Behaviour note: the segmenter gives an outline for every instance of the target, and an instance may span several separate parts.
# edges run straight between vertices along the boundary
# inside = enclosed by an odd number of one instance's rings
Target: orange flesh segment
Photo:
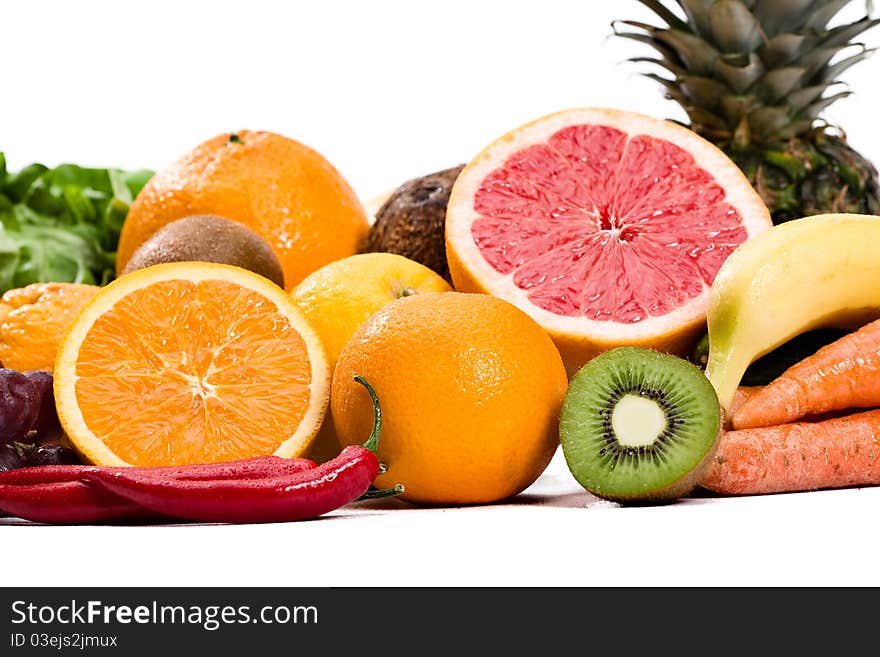
[[[84,420],[95,436],[124,461],[132,465],[179,464],[224,461],[272,453],[296,431],[310,405],[311,367],[306,345],[298,331],[273,303],[256,292],[227,281],[207,280],[199,282],[168,280],[131,292],[95,321],[80,350],[76,370],[76,398]]]

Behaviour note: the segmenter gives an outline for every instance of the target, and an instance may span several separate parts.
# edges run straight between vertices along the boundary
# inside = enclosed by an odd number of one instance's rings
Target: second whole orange
[[[528,315],[506,301],[486,295],[452,292],[407,297],[390,303],[361,326],[341,352],[333,376],[331,399],[332,420],[343,445],[362,443],[372,428],[373,414],[369,394],[353,378],[360,375],[376,390],[383,414],[378,456],[388,469],[376,479],[376,487],[389,488],[400,482],[406,488],[401,498],[424,504],[487,504],[514,496],[533,483],[548,465],[558,445],[558,417],[567,387],[567,376],[560,355],[548,335]]]
[[[246,225],[270,244],[281,262],[286,289],[291,290],[307,275],[325,264],[355,253],[369,226],[365,209],[350,185],[333,165],[317,151],[297,141],[272,132],[247,130],[234,133],[224,133],[204,142],[152,178],[134,200],[120,235],[117,258],[117,274],[121,273],[137,248],[168,223],[192,215],[219,215]]]

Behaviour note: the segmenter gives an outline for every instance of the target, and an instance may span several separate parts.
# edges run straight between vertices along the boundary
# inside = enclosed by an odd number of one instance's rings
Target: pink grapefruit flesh
[[[594,355],[615,346],[642,345],[676,353],[687,350],[704,324],[708,291],[723,261],[743,242],[773,225],[766,207],[734,163],[716,147],[682,126],[633,113],[598,109],[578,109],[551,115],[512,131],[483,150],[462,172],[453,189],[447,213],[447,251],[455,289],[487,293],[505,298],[527,312],[555,338],[571,375]]]

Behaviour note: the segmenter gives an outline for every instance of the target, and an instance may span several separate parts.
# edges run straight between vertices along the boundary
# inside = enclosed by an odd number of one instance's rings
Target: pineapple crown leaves
[[[784,140],[810,131],[827,106],[851,93],[837,88],[845,84],[838,79],[844,71],[871,55],[876,50],[853,40],[880,22],[872,16],[871,1],[866,2],[866,15],[854,22],[831,25],[833,18],[853,0],[636,0],[653,12],[662,22],[662,26],[636,21],[617,21],[612,25],[615,35],[651,45],[658,57],[632,57],[629,61],[659,66],[667,74],[645,73],[665,88],[667,97],[679,103],[686,111],[695,130],[713,140],[745,146],[752,142],[765,143]]]

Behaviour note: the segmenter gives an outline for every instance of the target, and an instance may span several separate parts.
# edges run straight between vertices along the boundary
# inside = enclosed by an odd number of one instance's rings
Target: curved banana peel
[[[747,368],[753,361],[802,333],[817,328],[855,328],[880,316],[880,217],[854,214],[828,214],[804,218],[778,225],[740,245],[723,264],[711,288],[707,314],[709,351],[706,374],[716,391],[725,414],[729,413],[738,386]]]

